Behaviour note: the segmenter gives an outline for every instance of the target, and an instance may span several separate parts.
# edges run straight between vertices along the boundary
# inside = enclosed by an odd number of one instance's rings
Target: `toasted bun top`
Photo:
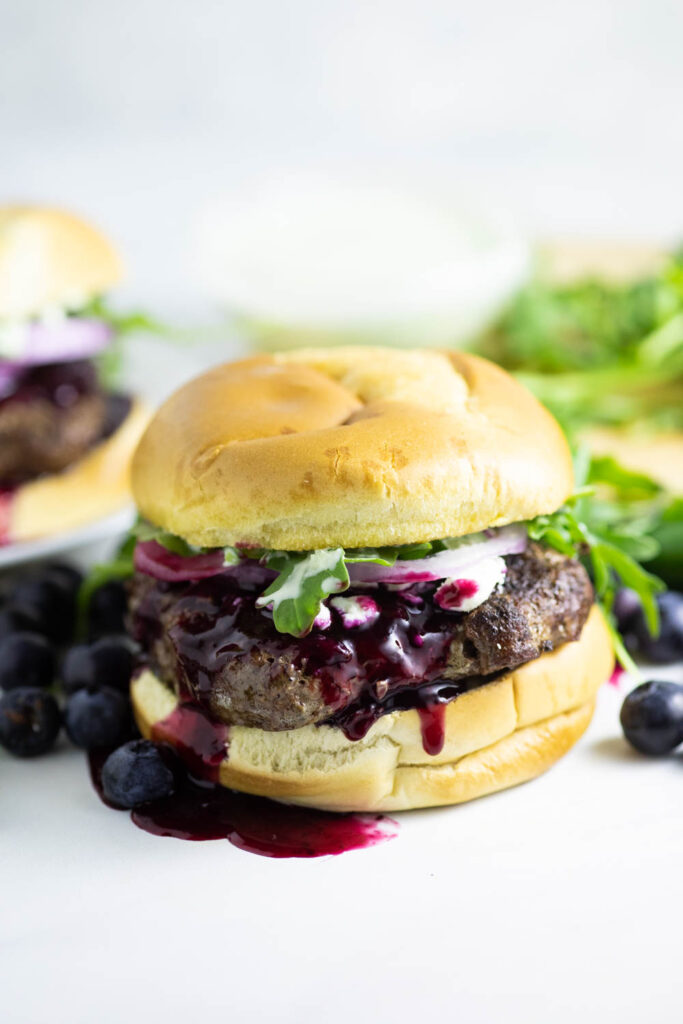
[[[49,207],[17,206],[0,207],[0,318],[19,319],[32,316],[51,306],[78,306],[118,282],[122,274],[122,266],[118,255],[107,239],[88,223],[66,212]]]
[[[133,492],[142,516],[198,546],[222,546],[240,543],[278,549],[303,550],[333,546],[378,546],[463,535],[556,510],[573,489],[572,465],[567,443],[555,420],[526,390],[501,369],[477,357],[456,353],[368,348],[311,349],[258,357],[218,367],[186,384],[161,407],[143,437],[133,461]]]

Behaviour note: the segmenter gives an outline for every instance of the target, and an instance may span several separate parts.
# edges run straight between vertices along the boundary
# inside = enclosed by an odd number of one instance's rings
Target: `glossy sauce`
[[[160,631],[161,611],[166,601],[173,601],[173,622],[168,631],[178,663],[182,699],[208,708],[214,679],[232,659],[265,652],[275,661],[280,655],[292,659],[295,668],[317,678],[330,714],[324,723],[340,727],[349,739],[360,739],[380,716],[395,710],[419,709],[426,752],[438,752],[443,744],[443,716],[439,706],[487,680],[471,677],[458,682],[441,678],[459,614],[439,608],[433,601],[434,584],[419,584],[406,593],[379,586],[372,591],[379,610],[378,616],[359,628],[345,628],[341,616],[333,608],[329,628],[313,628],[307,636],[296,639],[275,632],[269,609],[257,609],[255,601],[273,575],[253,564],[248,575],[226,573],[193,583],[175,584],[156,583],[142,599],[133,618],[133,636],[148,651]],[[366,595],[362,588],[351,587],[344,596]]]
[[[272,858],[306,858],[340,854],[352,850],[370,847],[396,837],[398,827],[396,822],[381,814],[336,814],[280,804],[266,799],[235,792],[214,784],[197,781],[184,772],[179,774],[178,788],[174,795],[145,805],[131,812],[132,821],[141,829],[155,835],[194,841],[226,839],[233,845],[244,851]],[[110,806],[103,794],[101,783],[101,770],[109,751],[93,751],[89,756],[91,776],[94,786],[104,803]]]

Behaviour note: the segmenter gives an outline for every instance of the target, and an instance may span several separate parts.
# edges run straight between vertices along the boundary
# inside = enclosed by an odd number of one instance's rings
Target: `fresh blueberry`
[[[61,727],[61,717],[58,705],[53,696],[36,687],[20,687],[4,694],[0,698],[0,742],[11,754],[21,757],[30,757],[45,753],[54,745]]]
[[[75,593],[71,584],[63,575],[47,572],[38,576],[29,577],[19,582],[9,596],[8,607],[25,621],[33,631],[40,633],[53,642],[66,643],[73,637],[76,607]]]
[[[102,786],[105,797],[112,803],[123,808],[133,808],[143,803],[169,796],[174,792],[176,781],[171,758],[169,752],[144,739],[129,741],[109,755],[102,768]]]
[[[639,597],[633,590],[626,588],[622,588],[616,594],[613,606],[613,611],[619,631],[624,635],[632,633],[634,626],[642,611],[642,607]]]
[[[20,615],[8,608],[2,608],[0,611],[0,639],[12,634],[20,631],[26,628],[27,624],[25,620]]]
[[[659,663],[665,663],[677,660],[683,657],[683,594],[673,591],[668,591],[657,596],[660,618],[660,631],[656,639],[650,636],[644,616],[641,608],[633,622],[632,630],[635,641],[633,647],[647,659]]]
[[[127,609],[127,596],[124,584],[117,581],[111,581],[104,584],[94,591],[89,603],[88,616],[88,634],[91,640],[106,635],[124,633],[125,629],[124,621]]]
[[[125,636],[101,638],[91,645],[76,645],[67,652],[62,667],[62,679],[64,691],[71,693],[83,687],[99,688],[110,687],[127,692],[133,668],[133,650],[130,642]]]
[[[64,715],[66,731],[73,743],[77,746],[85,749],[112,746],[122,742],[129,734],[131,722],[130,707],[127,697],[119,691],[109,688],[96,689],[80,689],[68,698]]]
[[[17,632],[0,639],[0,689],[11,690],[20,687],[48,687],[53,683],[56,670],[54,652],[45,638],[36,634],[25,632]]]
[[[683,685],[671,682],[654,680],[642,684],[629,693],[623,702],[620,719],[625,737],[634,748],[643,753],[654,755],[662,755],[672,750],[683,741]]]

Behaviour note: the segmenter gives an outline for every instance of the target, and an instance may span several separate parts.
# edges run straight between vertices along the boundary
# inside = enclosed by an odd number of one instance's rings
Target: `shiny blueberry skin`
[[[0,698],[0,744],[13,755],[20,757],[31,757],[45,753],[53,747],[61,727],[61,716],[55,697],[36,687],[20,687],[4,694]]]
[[[655,638],[650,636],[642,610],[638,614],[632,627],[636,650],[645,658],[657,663],[666,663],[683,658],[683,594],[673,591],[668,591],[656,597],[660,615],[660,634]]]
[[[57,643],[67,643],[72,639],[74,630],[76,605],[75,593],[70,582],[62,575],[47,572],[39,576],[29,577],[19,582],[10,595],[8,607],[30,625],[32,630]]]
[[[124,619],[127,609],[127,596],[124,584],[116,581],[110,581],[100,587],[93,593],[89,604],[88,615],[88,634],[91,639],[107,635],[124,633],[125,629]]]
[[[133,808],[143,803],[169,796],[174,792],[176,781],[169,753],[147,740],[141,739],[128,742],[109,755],[103,766],[101,779],[104,794],[107,800],[119,807],[126,808]]]
[[[22,630],[26,628],[28,624],[20,615],[8,608],[3,607],[0,611],[0,639]]]
[[[54,681],[56,669],[54,652],[45,638],[37,634],[26,632],[17,632],[0,639],[0,689],[12,690],[18,687],[37,687],[44,688],[50,686]]]
[[[62,682],[65,693],[73,693],[84,687],[96,688],[109,687],[127,692],[133,668],[134,659],[132,646],[126,637],[119,636],[101,637],[93,644],[76,645],[67,652],[62,667]]]
[[[100,689],[80,689],[68,698],[64,714],[65,727],[69,737],[76,746],[86,749],[116,745],[125,740],[130,733],[131,725],[130,705],[127,697],[119,691],[109,688]]]
[[[624,700],[621,711],[620,720],[625,737],[634,748],[643,753],[653,755],[663,755],[677,747],[683,740],[683,685],[666,681],[653,680],[636,687]]]

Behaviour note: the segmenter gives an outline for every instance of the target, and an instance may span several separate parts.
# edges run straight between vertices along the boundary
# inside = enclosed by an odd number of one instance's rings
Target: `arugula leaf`
[[[570,501],[554,514],[538,517],[526,525],[530,538],[555,549],[567,556],[580,559],[592,574],[597,601],[602,606],[615,643],[615,654],[624,668],[632,672],[635,667],[619,637],[612,611],[613,603],[618,587],[627,587],[635,592],[642,604],[648,627],[654,636],[659,631],[659,617],[655,594],[667,588],[659,578],[643,569],[629,551],[623,533],[609,532],[609,527],[589,526],[585,519],[591,520],[591,503],[584,494],[581,498],[586,519],[577,518]],[[595,508],[600,509],[600,502],[595,502]]]
[[[92,299],[85,308],[79,310],[77,316],[91,317],[101,320],[110,326],[117,336],[121,336],[136,332],[145,332],[162,336],[168,336],[174,333],[173,329],[141,310],[126,312],[119,312],[111,308],[101,295]]]
[[[144,542],[153,540],[169,551],[183,557],[190,557],[216,549],[198,547],[191,545],[182,538],[150,523],[149,521],[140,518],[131,529],[130,534],[138,540]],[[224,555],[224,565],[228,566],[236,564],[240,561],[240,553],[233,547],[225,547],[223,551]]]
[[[139,519],[131,529],[131,535],[142,542],[155,541],[171,552],[184,557],[189,557],[201,553],[202,549],[189,545],[185,540],[154,525],[143,519]]]
[[[658,275],[624,285],[588,279],[562,286],[534,279],[519,291],[495,324],[472,342],[471,349],[494,360],[517,375],[556,416],[570,436],[589,423],[629,424],[638,419],[664,427],[683,427],[683,251],[673,255]]]
[[[296,636],[303,636],[310,630],[324,598],[329,595],[346,589],[350,583],[343,548],[319,550],[307,553],[274,552],[266,556],[266,566],[278,572],[278,576],[257,600],[257,607],[272,605],[274,626],[278,631]]]

